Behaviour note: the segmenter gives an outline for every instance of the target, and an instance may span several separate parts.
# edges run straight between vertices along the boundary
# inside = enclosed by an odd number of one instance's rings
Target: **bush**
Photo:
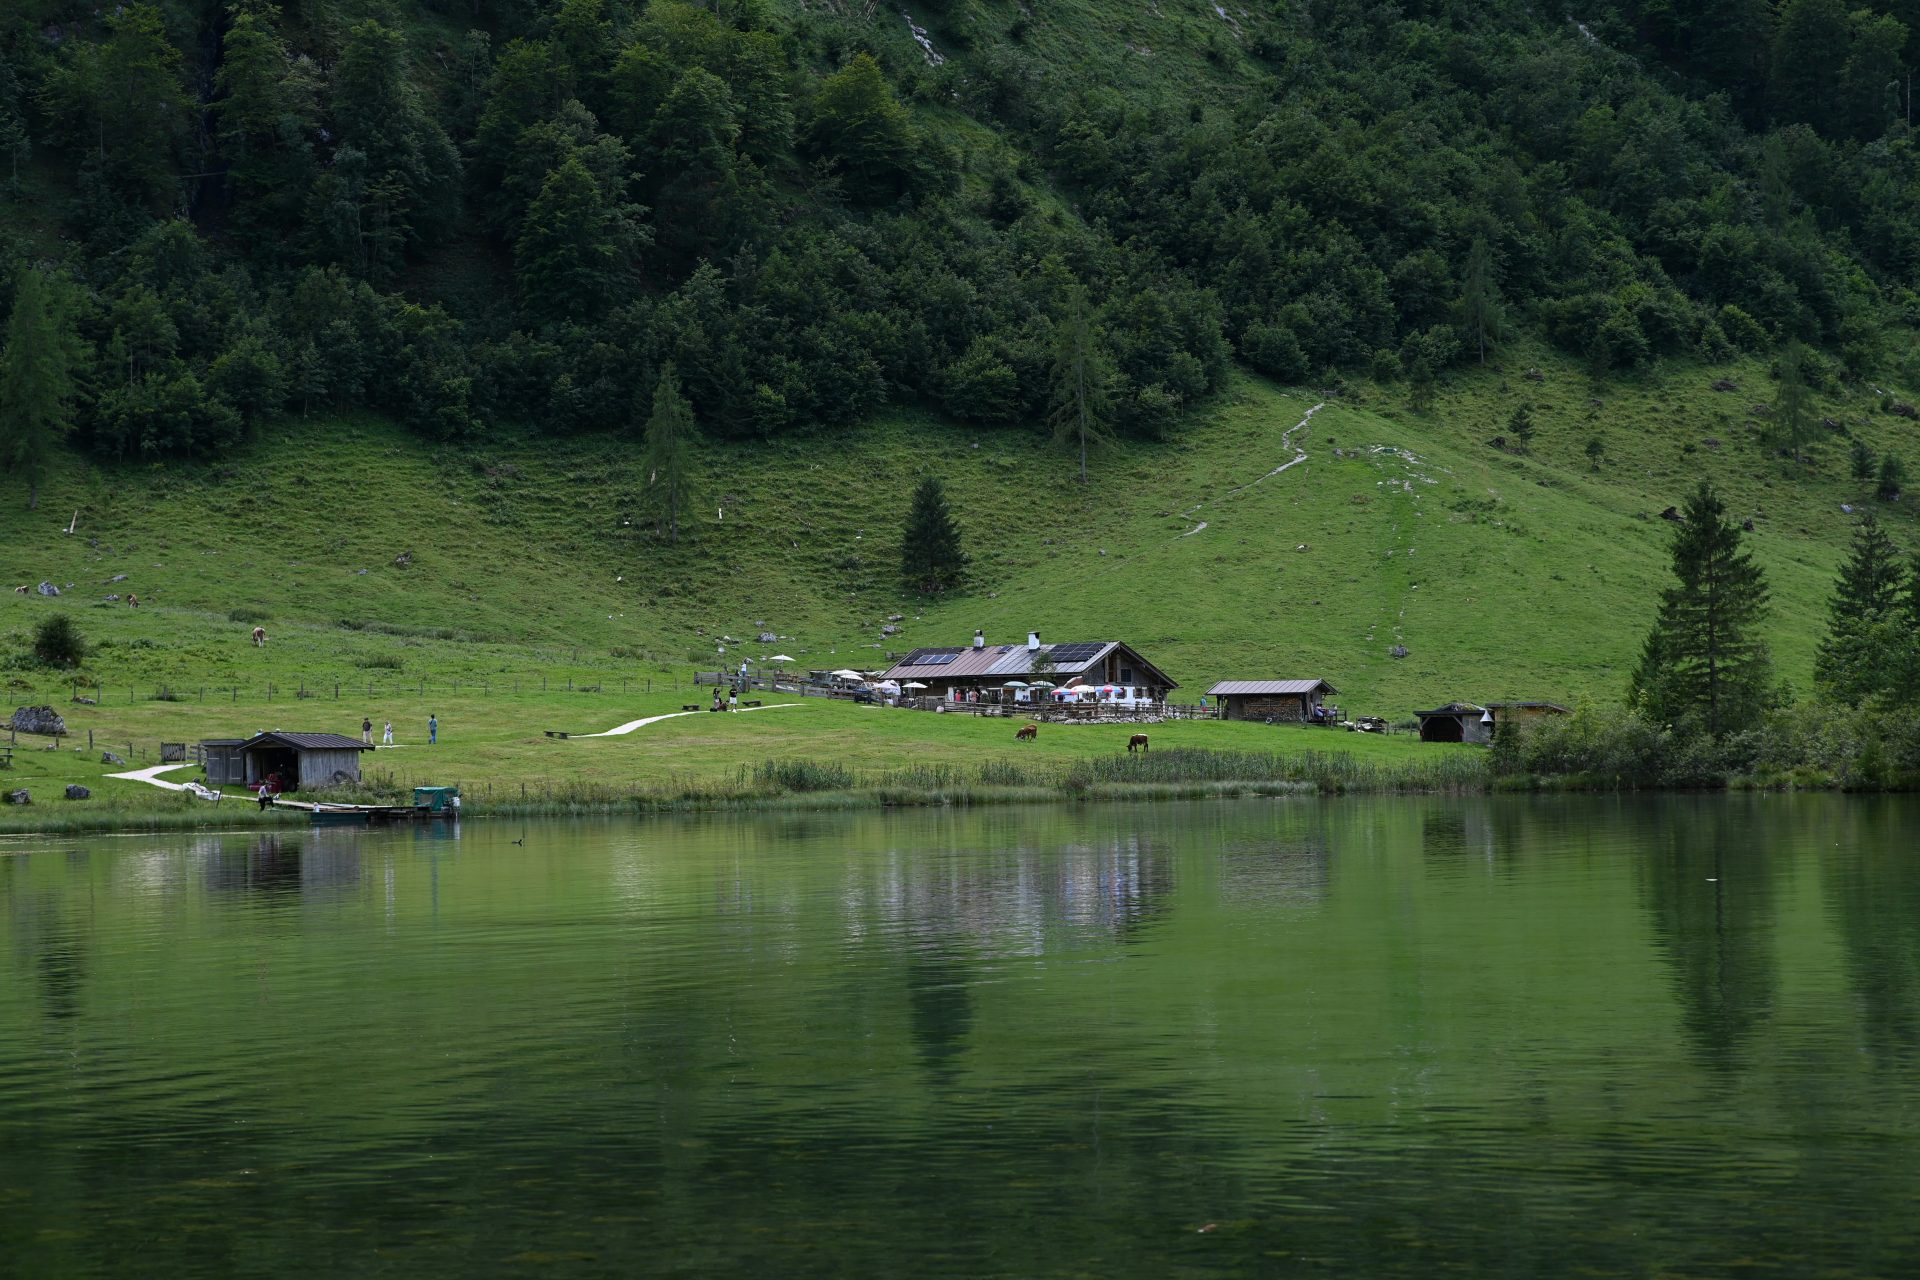
[[[230,622],[252,625],[262,624],[271,619],[271,614],[265,610],[252,607],[238,607],[229,610],[227,615]]]
[[[33,635],[33,653],[39,661],[48,665],[66,667],[78,667],[87,657],[87,644],[82,634],[69,617],[62,615],[54,615],[46,618],[36,625]]]

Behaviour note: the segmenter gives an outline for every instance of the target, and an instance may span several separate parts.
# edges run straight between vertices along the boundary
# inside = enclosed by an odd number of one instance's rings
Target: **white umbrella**
[[[914,681],[910,681],[901,686],[903,689],[924,689],[930,687],[926,684]]]
[[[1030,683],[1032,684],[1028,687],[1043,689],[1051,689],[1057,687],[1051,682],[1043,680]]]
[[[796,661],[791,655],[775,655],[765,660],[768,662],[781,663]]]
[[[871,687],[880,691],[887,692],[898,692],[900,687],[895,681],[883,681]]]
[[[864,678],[860,672],[849,669],[842,669],[831,672],[831,674],[838,678],[850,680],[859,680]]]
[[[1004,683],[1003,688],[1017,689],[1031,687],[1027,684],[1017,680],[1012,680]]]

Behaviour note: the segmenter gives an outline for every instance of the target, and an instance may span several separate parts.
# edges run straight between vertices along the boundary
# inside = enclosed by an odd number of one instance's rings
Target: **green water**
[[[416,830],[0,840],[0,1274],[24,1276],[548,1275],[961,1276],[1899,1275],[1920,1272],[1920,803],[1819,796],[1319,801],[531,824]]]

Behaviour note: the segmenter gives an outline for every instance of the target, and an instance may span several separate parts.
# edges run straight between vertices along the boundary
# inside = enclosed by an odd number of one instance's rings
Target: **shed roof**
[[[1310,679],[1220,681],[1207,691],[1212,696],[1259,695],[1300,695],[1322,690],[1335,694],[1338,690],[1325,679]]]
[[[201,747],[238,747],[245,743],[247,739],[237,738],[210,738],[201,740]]]
[[[1562,714],[1570,714],[1569,708],[1548,701],[1509,701],[1486,704],[1492,710],[1538,710]]]
[[[1440,716],[1482,714],[1488,709],[1481,705],[1463,702],[1453,702],[1436,709],[1425,711],[1415,711],[1415,715],[1422,718]]]
[[[247,748],[270,746],[290,747],[297,750],[370,750],[373,746],[358,739],[343,735],[328,733],[292,733],[277,731],[261,732],[241,744]]]

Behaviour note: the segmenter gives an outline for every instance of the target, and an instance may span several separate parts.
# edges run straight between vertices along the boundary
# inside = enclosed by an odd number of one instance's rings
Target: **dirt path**
[[[1293,443],[1292,438],[1295,434],[1308,426],[1313,418],[1326,405],[1323,400],[1310,408],[1300,421],[1283,433],[1282,448],[1293,450],[1295,456],[1252,480],[1227,491],[1224,497],[1230,497],[1249,489],[1307,460],[1308,452],[1302,447]],[[1195,527],[1178,536],[1184,538],[1193,536],[1209,528],[1209,521],[1201,520]],[[1203,501],[1181,512],[1182,518],[1189,518],[1208,503]]]
[[[195,766],[190,762],[158,765],[138,770],[105,775],[110,778],[143,783],[172,791],[183,791],[187,789],[187,784],[173,782],[163,779],[159,775],[166,772]]]
[[[663,720],[686,716],[712,714],[703,709],[695,711],[682,711],[657,715],[634,720],[603,732],[588,734],[575,734],[571,736],[578,738],[621,736],[632,733],[638,729]],[[756,708],[742,708],[743,712],[771,710],[802,705],[798,703],[772,704]]]

